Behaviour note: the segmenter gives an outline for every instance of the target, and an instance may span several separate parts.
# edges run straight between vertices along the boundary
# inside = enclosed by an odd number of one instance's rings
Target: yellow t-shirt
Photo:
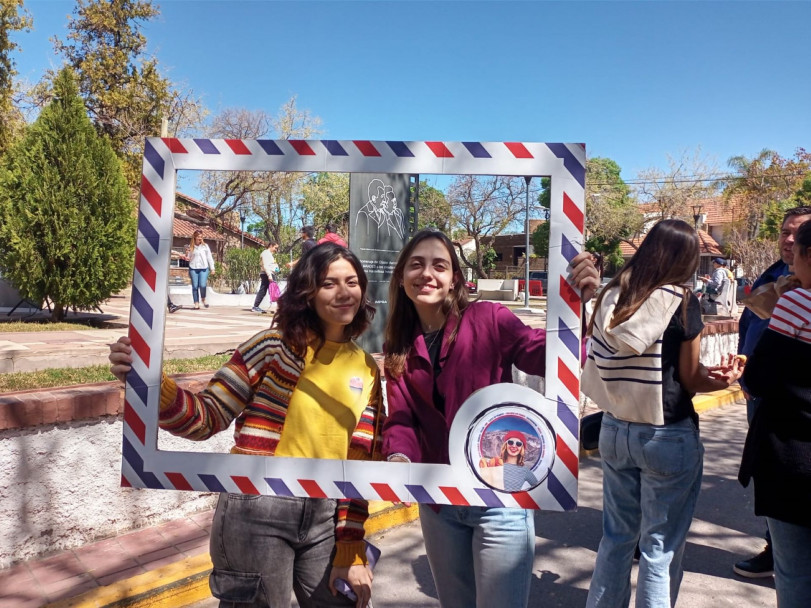
[[[313,348],[308,347],[303,370],[291,397],[279,443],[275,452],[275,456],[329,459],[346,459],[351,437],[370,398],[377,371],[375,360],[353,342],[336,343],[327,341],[313,359]]]

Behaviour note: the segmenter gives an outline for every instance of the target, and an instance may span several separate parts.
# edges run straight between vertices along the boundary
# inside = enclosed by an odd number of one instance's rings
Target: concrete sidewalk
[[[0,373],[38,370],[56,367],[78,367],[107,363],[109,344],[127,333],[130,313],[130,290],[126,289],[101,305],[101,311],[70,313],[68,319],[82,319],[100,329],[87,328],[70,331],[40,332],[4,332],[0,322]],[[272,315],[251,312],[254,295],[226,295],[213,293],[207,298],[211,308],[194,309],[188,288],[171,288],[181,290],[170,294],[173,302],[182,306],[178,313],[166,314],[164,358],[191,358],[228,351],[270,324]],[[48,315],[46,310],[33,316],[14,313],[13,318],[46,319]],[[3,319],[7,313],[0,313]]]

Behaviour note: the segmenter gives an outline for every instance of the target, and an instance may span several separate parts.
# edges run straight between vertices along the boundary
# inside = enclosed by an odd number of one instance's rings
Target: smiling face
[[[454,276],[450,255],[446,247],[438,238],[427,238],[420,242],[414,249],[406,262],[404,269],[402,283],[406,295],[414,304],[421,319],[424,315],[433,316],[440,312],[443,304],[458,278]]]
[[[780,254],[783,262],[790,265],[794,264],[794,252],[793,248],[797,229],[806,221],[811,219],[811,215],[796,215],[794,216],[789,216],[784,222],[782,226],[778,242]]]
[[[352,322],[360,307],[363,294],[356,270],[348,260],[341,258],[331,263],[313,298],[313,306],[323,326],[325,339],[331,341],[345,341],[345,328]]]
[[[513,457],[517,460],[518,456],[522,453],[523,449],[523,442],[518,439],[510,439],[506,441],[506,452],[509,457]]]

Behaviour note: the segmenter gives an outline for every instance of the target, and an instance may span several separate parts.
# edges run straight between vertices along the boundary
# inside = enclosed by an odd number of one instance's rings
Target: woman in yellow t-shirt
[[[367,299],[367,278],[357,257],[349,249],[333,244],[321,244],[304,255],[294,267],[271,327],[238,346],[230,361],[213,376],[206,389],[195,394],[180,388],[165,374],[161,384],[159,426],[174,434],[200,441],[228,428],[236,420],[233,453],[334,459],[381,459],[379,432],[383,419],[379,369],[373,358],[352,341],[368,327],[375,310]],[[254,608],[288,606],[293,592],[301,606],[367,606],[371,597],[372,571],[367,567],[363,525],[368,513],[367,501],[273,496],[234,495],[222,493],[212,524],[210,551],[214,568],[210,579],[211,593],[225,605],[249,605]],[[123,337],[111,347],[112,373],[123,382],[132,362],[130,339]],[[336,592],[334,581],[339,578],[348,581],[358,599],[353,602]]]

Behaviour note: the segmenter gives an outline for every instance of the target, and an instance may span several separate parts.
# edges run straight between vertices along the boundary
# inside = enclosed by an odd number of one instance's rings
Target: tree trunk
[[[61,304],[54,303],[53,306],[51,316],[51,322],[60,322],[64,320],[67,311],[67,307]]]

